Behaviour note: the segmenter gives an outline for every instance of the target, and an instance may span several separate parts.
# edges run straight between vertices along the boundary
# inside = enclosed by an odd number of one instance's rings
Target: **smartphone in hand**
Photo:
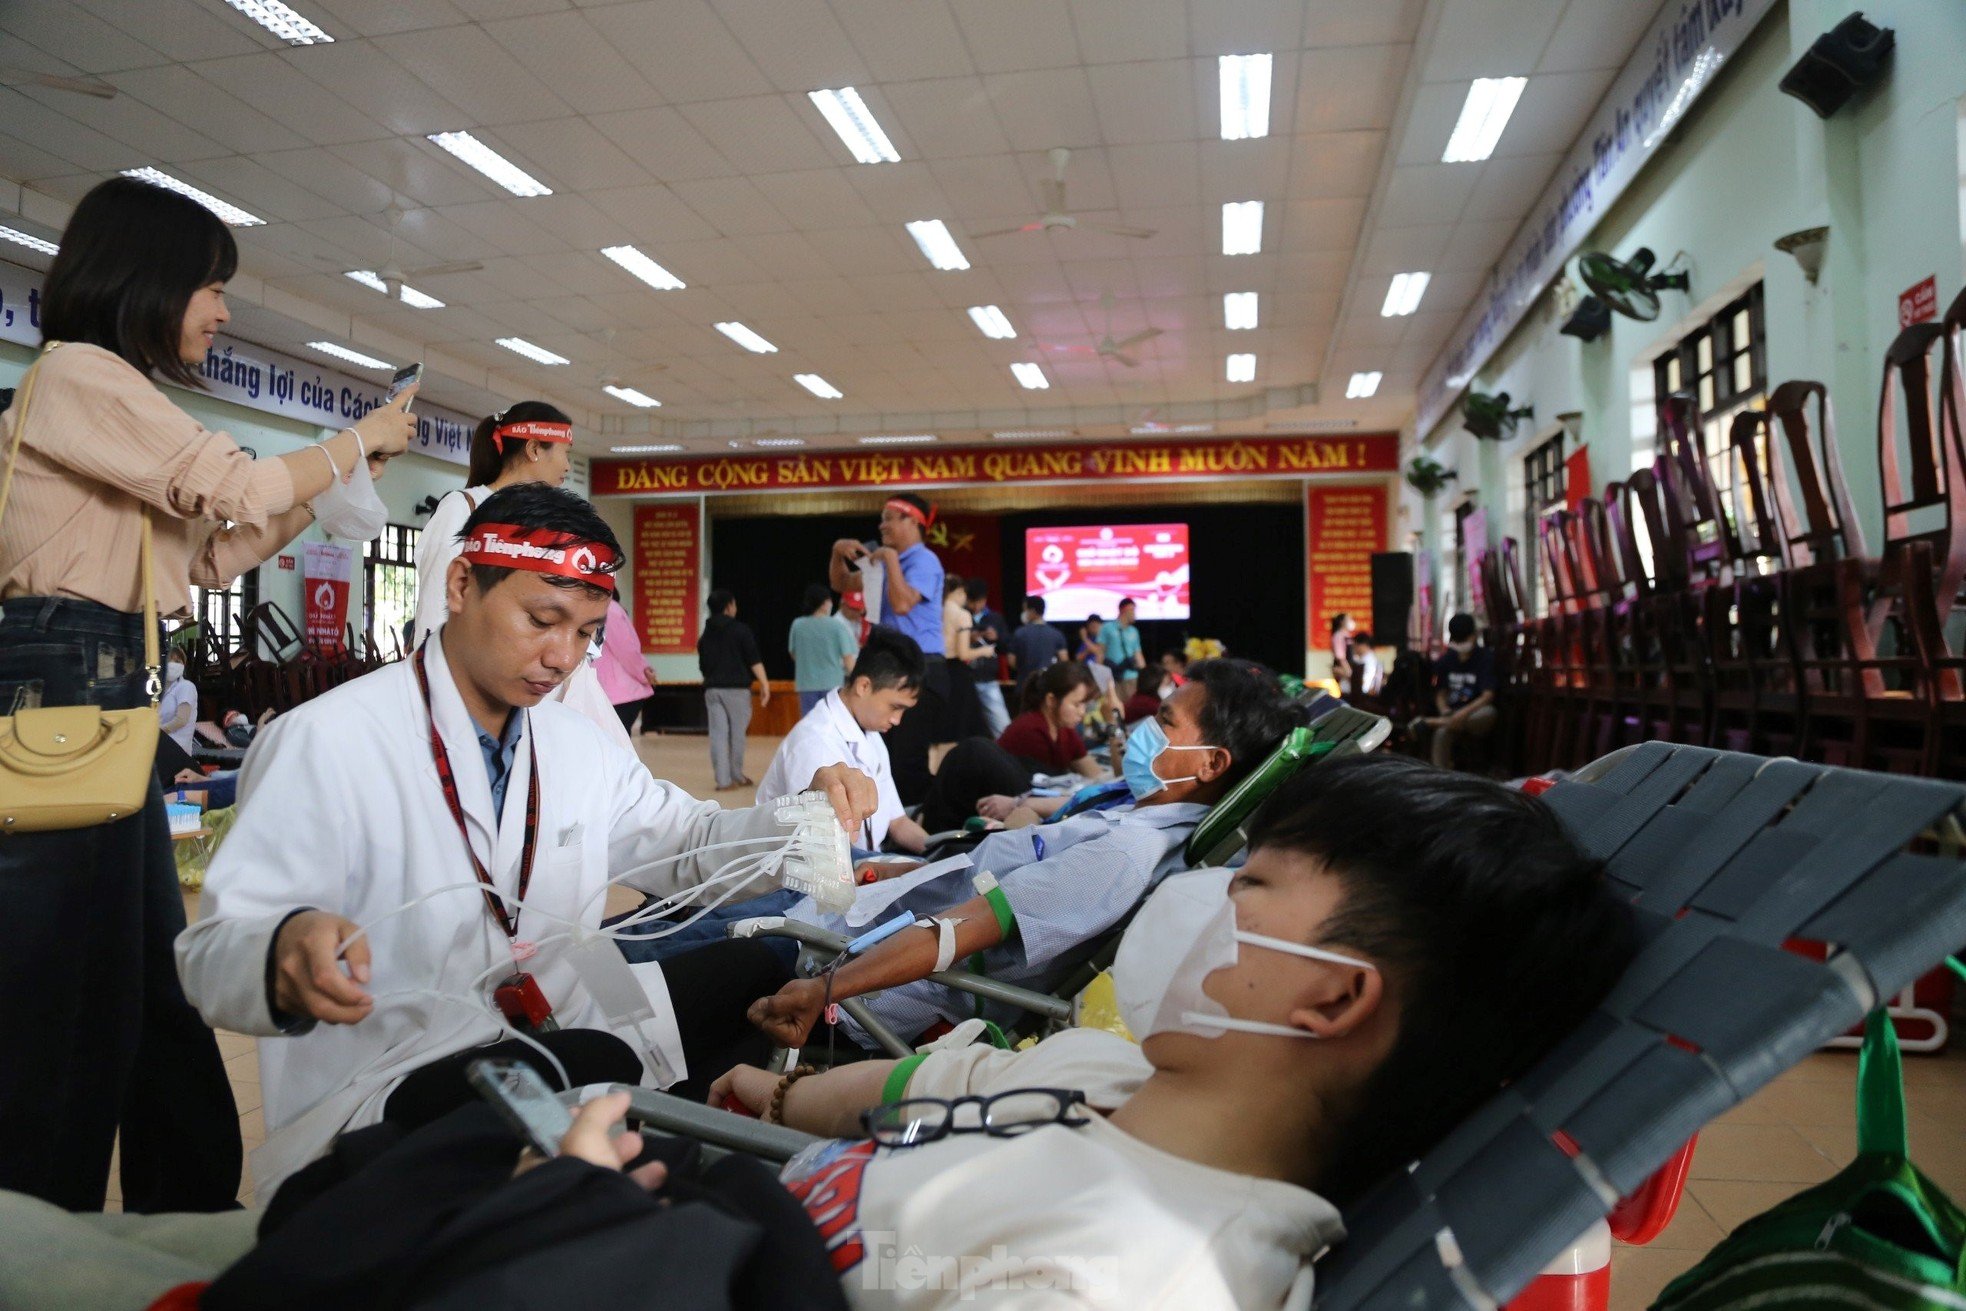
[[[534,1149],[550,1159],[560,1154],[560,1145],[573,1124],[572,1112],[561,1103],[537,1071],[523,1061],[482,1059],[471,1062],[466,1071],[468,1081]]]
[[[419,385],[423,374],[424,365],[421,361],[404,366],[393,376],[385,402],[392,402],[408,388]]]

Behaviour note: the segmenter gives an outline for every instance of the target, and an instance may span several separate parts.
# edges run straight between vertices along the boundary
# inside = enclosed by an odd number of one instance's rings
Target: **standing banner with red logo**
[[[1898,299],[1898,320],[1900,329],[1936,320],[1938,316],[1938,300],[1935,275],[1926,278],[1901,293]]]
[[[310,541],[303,544],[304,629],[307,639],[322,650],[339,651],[345,647],[355,552],[352,546]]]
[[[1566,507],[1573,513],[1577,512],[1581,502],[1596,494],[1592,484],[1592,474],[1589,457],[1588,447],[1581,447],[1565,460],[1566,482]]]
[[[1371,555],[1385,549],[1388,517],[1386,487],[1308,487],[1306,491],[1309,553],[1307,563],[1307,648],[1315,651],[1327,647],[1331,616],[1340,612],[1352,615],[1364,627],[1369,627],[1372,610]]]
[[[698,632],[702,553],[702,509],[700,502],[684,504],[645,504],[635,506],[632,554],[632,605],[646,655],[688,654],[695,651]]]

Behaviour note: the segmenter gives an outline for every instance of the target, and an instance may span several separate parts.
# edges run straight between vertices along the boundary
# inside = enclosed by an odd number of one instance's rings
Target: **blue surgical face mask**
[[[1141,720],[1128,737],[1124,754],[1123,775],[1137,804],[1171,784],[1196,781],[1197,775],[1165,780],[1154,771],[1153,763],[1163,752],[1180,750],[1203,751],[1214,749],[1207,746],[1182,746],[1170,744],[1155,716]]]

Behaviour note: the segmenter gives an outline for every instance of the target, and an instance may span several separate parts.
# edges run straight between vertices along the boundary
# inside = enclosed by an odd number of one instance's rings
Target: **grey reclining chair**
[[[1953,826],[1966,799],[1966,786],[1652,742],[1613,754],[1542,797],[1631,899],[1640,917],[1641,953],[1597,1013],[1521,1082],[1493,1099],[1404,1175],[1379,1186],[1346,1217],[1348,1237],[1318,1268],[1317,1305],[1325,1311],[1484,1307],[1507,1301],[1620,1197],[1636,1188],[1702,1126],[1856,1023],[1966,940],[1966,861],[1937,853],[1927,834]],[[1795,937],[1831,945],[1821,963],[1783,949]]]

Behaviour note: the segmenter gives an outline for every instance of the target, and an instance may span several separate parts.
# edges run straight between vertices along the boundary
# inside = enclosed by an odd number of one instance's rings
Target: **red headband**
[[[613,553],[597,543],[585,542],[554,530],[529,530],[514,525],[492,523],[479,525],[464,542],[461,557],[470,564],[516,569],[571,578],[612,593],[616,590],[613,570],[620,563]]]
[[[570,444],[572,440],[572,424],[538,420],[528,420],[502,424],[494,428],[492,435],[495,447],[502,452],[506,438],[522,440],[531,439],[544,442]]]
[[[897,498],[885,501],[885,508],[893,509],[916,521],[925,528],[933,525],[934,514],[932,509],[926,513],[911,502]]]

